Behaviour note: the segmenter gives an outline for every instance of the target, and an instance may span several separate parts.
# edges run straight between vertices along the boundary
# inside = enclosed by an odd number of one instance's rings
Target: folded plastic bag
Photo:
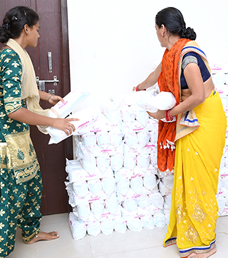
[[[122,154],[118,153],[112,156],[111,157],[111,167],[115,172],[120,170],[123,166],[123,164],[124,158]]]
[[[114,102],[110,101],[105,101],[101,106],[101,112],[110,120],[112,124],[117,125],[120,121],[121,123],[121,115],[120,111],[118,107]]]
[[[91,206],[91,210],[94,216],[98,221],[103,213],[104,209],[104,203],[100,201],[95,201],[90,204]]]
[[[89,218],[91,213],[89,203],[85,201],[86,202],[81,202],[80,204],[76,206],[76,210],[78,214],[79,218],[80,218],[85,221],[85,220]]]
[[[129,179],[121,179],[117,184],[117,192],[122,195],[124,196],[128,193],[130,185]]]
[[[134,170],[136,166],[136,156],[134,155],[127,155],[129,156],[124,156],[124,166],[125,168],[130,170]]]
[[[137,203],[135,199],[127,199],[123,202],[123,206],[126,210],[131,212],[137,210],[138,208]]]
[[[145,109],[141,108],[142,107],[137,106],[138,108],[135,107],[135,117],[138,122],[144,127],[146,127],[147,124],[149,120],[149,116]]]
[[[82,134],[84,129],[84,128],[93,123],[97,120],[98,116],[98,113],[96,109],[88,108],[86,108],[71,115],[67,118],[76,118],[80,119],[77,121],[73,121],[69,122],[71,123],[75,126],[76,130],[73,133],[73,135],[80,134]],[[59,129],[50,126],[46,128],[50,136],[49,144],[58,143],[72,135],[68,135],[63,131]]]
[[[124,106],[120,108],[120,112],[121,114],[122,120],[126,125],[131,126],[131,125],[135,120],[135,112],[131,107],[127,106]]]
[[[153,216],[149,215],[142,217],[141,218],[143,228],[148,229],[154,229],[155,225],[154,224],[154,220]]]
[[[111,131],[110,134],[110,142],[113,147],[117,147],[122,143],[122,139],[123,135],[120,131],[119,133]]]
[[[83,90],[79,88],[75,88],[74,90],[70,92],[63,98],[64,102],[60,101],[54,106],[49,110],[49,117],[57,118],[58,117],[64,118],[70,113],[71,113],[76,106],[83,101],[90,95],[88,91],[83,91]]]
[[[143,189],[143,182],[142,177],[134,177],[136,178],[132,178],[130,183],[131,187],[132,190],[137,194],[141,194]]]
[[[142,195],[138,197],[137,197],[136,201],[138,206],[141,207],[141,208],[149,211],[150,209],[151,204],[150,201],[149,197],[146,195]]]
[[[73,238],[73,239],[78,240],[84,238],[86,235],[86,226],[84,222],[75,216],[73,212],[70,212],[69,215],[69,223],[71,231]]]
[[[143,170],[144,171],[146,171],[148,168],[150,164],[150,155],[138,155],[137,158],[137,166]]]
[[[150,133],[145,131],[142,131],[137,133],[138,143],[140,146],[142,148],[149,144],[150,137],[151,137]]]
[[[101,172],[103,172],[107,170],[109,168],[110,164],[110,156],[106,153],[105,153],[101,155],[97,157],[96,156],[97,166]]]
[[[158,193],[154,193],[150,195],[149,196],[149,197],[151,201],[154,206],[160,209],[163,209],[164,202],[164,198],[162,197],[161,193],[157,192]]]
[[[175,106],[176,102],[176,100],[174,96],[171,92],[161,92],[155,96],[148,91],[138,91],[137,93],[136,91],[134,96],[136,101],[139,106],[152,113],[158,112],[156,111],[158,110],[168,110]]]
[[[116,195],[116,193],[114,193],[107,199],[106,200],[106,207],[107,211],[111,212],[110,213],[115,215],[117,212],[119,208],[119,204],[118,199]]]
[[[92,236],[96,236],[100,234],[101,232],[101,225],[99,221],[94,221],[90,223],[88,223],[88,224],[86,228],[87,228],[87,230],[88,234]]]
[[[125,233],[127,228],[126,227],[126,223],[123,218],[118,218],[114,220],[114,230],[117,232],[121,233]]]
[[[136,149],[138,146],[138,139],[136,133],[132,132],[129,132],[125,134],[125,141],[127,145],[134,149]]]
[[[155,214],[154,217],[154,222],[155,226],[160,227],[164,227],[166,224],[166,219],[164,214]]]
[[[141,231],[142,229],[142,221],[138,218],[129,218],[127,221],[127,226],[130,230],[135,231]]]
[[[85,181],[83,182],[78,181],[80,182],[75,182],[73,183],[73,187],[75,194],[81,197],[85,197],[88,193],[88,187],[86,182]]]
[[[111,196],[111,194],[115,192],[116,188],[115,182],[115,178],[111,177],[107,178],[105,178],[101,179],[102,187],[104,192],[107,196]]]
[[[149,189],[151,191],[155,190],[155,187],[157,190],[157,179],[155,175],[153,174],[146,174],[144,177],[143,181],[145,188]]]
[[[99,132],[96,134],[97,142],[100,147],[105,149],[109,147],[107,146],[109,146],[111,142],[110,141],[110,136],[109,132],[107,132],[101,131],[103,132]]]
[[[85,157],[79,160],[79,161],[82,166],[90,175],[94,175],[96,171],[96,158],[92,156],[88,156],[90,157]]]
[[[102,191],[102,187],[101,182],[99,179],[94,179],[96,180],[89,180],[88,183],[88,187],[91,192],[91,193],[99,195]]]
[[[101,222],[101,230],[104,235],[109,235],[113,233],[114,225],[114,224],[112,220],[105,220]]]

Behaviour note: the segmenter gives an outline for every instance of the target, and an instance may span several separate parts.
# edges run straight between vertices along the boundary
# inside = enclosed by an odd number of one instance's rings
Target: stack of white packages
[[[74,239],[81,239],[87,234],[95,236],[101,233],[109,235],[114,231],[124,233],[127,229],[139,231],[143,228],[153,229],[155,227],[162,227],[168,223],[170,211],[172,187],[174,178],[173,171],[161,172],[157,169],[157,145],[158,123],[148,115],[145,110],[156,111],[154,107],[146,105],[150,102],[150,97],[141,92],[140,93],[148,103],[140,102],[141,98],[133,94],[127,94],[115,97],[111,100],[104,100],[100,112],[94,121],[76,132],[74,136],[75,148],[75,160],[67,161],[66,170],[68,174],[68,180],[66,184],[69,197],[69,202],[73,209],[69,216],[71,230]],[[221,164],[217,198],[219,206],[219,216],[228,215],[228,142],[227,140]],[[228,114],[227,90],[223,83],[219,83],[217,78],[216,88],[221,96],[226,114]],[[151,90],[151,95],[156,95],[159,89],[155,88]]]
[[[157,173],[157,143],[158,124],[156,120],[150,118],[144,107],[140,107],[138,102],[140,98],[136,98],[134,94],[127,94],[123,96],[118,96],[112,100],[103,101],[100,113],[96,121],[89,125],[74,136],[75,144],[75,159],[67,162],[66,170],[68,174],[68,181],[66,184],[69,197],[69,202],[73,209],[69,216],[72,233],[74,239],[80,239],[87,234],[95,236],[102,232],[104,234],[111,234],[114,230],[118,232],[124,233],[127,228],[135,231],[139,231],[143,228],[153,229],[155,226],[162,227],[168,222],[168,216],[165,216],[164,209],[164,198],[158,189],[159,179]],[[150,106],[150,110],[154,107]]]

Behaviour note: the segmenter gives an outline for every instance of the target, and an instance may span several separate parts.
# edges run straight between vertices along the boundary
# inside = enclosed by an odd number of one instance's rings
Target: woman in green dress
[[[48,117],[48,110],[43,110],[38,103],[40,99],[45,100],[53,105],[60,101],[64,101],[61,97],[42,92],[37,89],[35,74],[31,60],[25,49],[28,46],[36,48],[39,36],[39,17],[37,13],[28,7],[18,6],[7,12],[0,28],[0,42],[5,43],[5,47],[0,51],[0,181],[0,258],[5,257],[13,251],[15,242],[16,231],[17,227],[22,228],[22,236],[25,243],[33,243],[40,240],[49,240],[59,238],[58,232],[45,233],[40,230],[40,225],[41,217],[40,208],[42,192],[42,182],[40,169],[32,142],[30,138],[29,125],[37,125],[41,131],[45,131],[45,127],[51,126],[64,131],[68,135],[72,133],[75,129],[74,125],[70,122],[78,119],[70,119],[52,118]]]

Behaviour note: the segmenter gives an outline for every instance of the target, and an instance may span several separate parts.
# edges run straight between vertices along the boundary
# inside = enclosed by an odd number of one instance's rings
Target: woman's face
[[[30,28],[31,27],[28,27],[26,33],[27,31],[27,46],[34,47],[36,47],[38,43],[38,38],[40,37],[39,32],[39,23],[38,21],[35,25]]]

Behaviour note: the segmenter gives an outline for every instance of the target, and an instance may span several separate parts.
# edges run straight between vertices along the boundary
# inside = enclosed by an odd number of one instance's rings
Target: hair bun
[[[184,30],[186,31],[182,31],[182,37],[188,39],[195,40],[196,38],[196,34],[194,30],[192,28],[188,27],[188,28]]]

